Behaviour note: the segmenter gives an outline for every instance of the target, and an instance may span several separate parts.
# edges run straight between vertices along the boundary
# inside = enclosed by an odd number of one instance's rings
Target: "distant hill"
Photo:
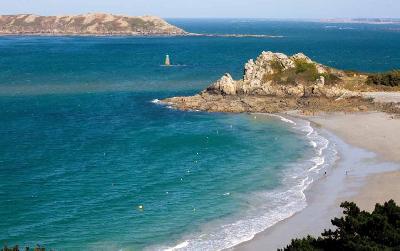
[[[170,24],[161,18],[153,16],[137,16],[139,17],[107,14],[103,13],[92,13],[88,14],[71,16],[40,16],[31,14],[9,15],[0,15],[0,35],[12,34],[29,35],[79,35],[183,35],[188,34],[183,30]]]
[[[373,24],[400,24],[400,19],[396,18],[356,18],[352,19],[323,19],[319,20],[322,22],[333,23],[354,23]]]

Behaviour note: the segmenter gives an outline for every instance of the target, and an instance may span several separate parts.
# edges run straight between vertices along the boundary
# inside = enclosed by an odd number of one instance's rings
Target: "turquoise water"
[[[237,79],[241,76],[244,63],[264,50],[278,51],[291,54],[302,51],[316,60],[334,67],[364,71],[380,71],[400,67],[400,34],[398,25],[362,25],[301,23],[248,20],[169,20],[191,32],[224,33],[244,33],[282,35],[282,38],[226,38],[210,37],[140,38],[118,37],[110,38],[70,37],[0,37],[0,243],[31,245],[39,244],[59,250],[99,249],[110,250],[162,249],[168,247],[199,250],[207,250],[228,247],[250,238],[256,233],[306,206],[302,191],[334,158],[334,148],[302,121],[283,121],[278,117],[266,117],[259,115],[214,114],[177,111],[155,104],[152,100],[170,96],[192,94],[202,89],[226,72],[231,72]],[[172,62],[181,67],[160,67],[166,53],[171,55]]]

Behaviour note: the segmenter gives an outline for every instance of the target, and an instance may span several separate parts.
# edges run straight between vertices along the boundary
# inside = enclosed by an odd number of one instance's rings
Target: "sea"
[[[160,104],[158,100],[172,96],[196,94],[228,71],[237,79],[242,77],[244,64],[264,51],[282,52],[288,54],[303,52],[314,60],[336,68],[366,72],[388,71],[400,67],[400,25],[344,24],[253,19],[169,19],[168,21],[190,32],[213,34],[263,34],[275,37],[134,37],[0,36],[0,245],[41,246],[53,250],[222,250],[251,239],[258,233],[301,210],[307,206],[306,190],[340,157],[334,143],[307,122],[282,115],[208,113],[192,111],[182,112]],[[173,67],[162,67],[166,53],[170,56]]]

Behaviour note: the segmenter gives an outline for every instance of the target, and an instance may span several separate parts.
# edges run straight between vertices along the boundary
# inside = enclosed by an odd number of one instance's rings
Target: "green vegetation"
[[[336,230],[325,230],[320,237],[316,238],[309,236],[305,238],[292,240],[291,244],[282,250],[287,251],[295,251],[300,250],[304,251],[325,250],[329,251],[344,250],[400,250],[400,208],[392,199],[383,205],[377,204],[373,212],[369,213],[365,211],[361,211],[354,202],[343,202],[341,206],[344,210],[344,217],[336,218],[331,221]]]
[[[325,78],[325,84],[332,84],[341,79],[332,73],[319,73],[315,63],[310,63],[303,59],[296,59],[295,62],[295,68],[284,70],[284,67],[279,60],[275,60],[271,62],[271,67],[274,71],[274,74],[266,74],[263,79],[265,81],[273,80],[275,82],[279,84],[290,84],[294,85],[298,83],[313,83],[322,76]]]
[[[275,59],[275,61],[274,59],[271,63],[271,67],[274,71],[274,72],[278,73],[282,73],[282,72],[284,69],[284,67],[280,61]]]
[[[318,72],[315,64],[307,62],[307,60],[303,59],[296,59],[295,62],[295,69],[297,74],[302,73],[309,72],[307,73],[315,74],[315,78],[318,74]]]
[[[365,82],[369,85],[380,85],[392,87],[400,86],[400,70],[395,70],[390,72],[384,73],[373,74],[369,76],[368,75],[367,82]]]

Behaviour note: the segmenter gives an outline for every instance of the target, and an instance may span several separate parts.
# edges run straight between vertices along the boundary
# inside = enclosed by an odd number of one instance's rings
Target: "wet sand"
[[[378,159],[382,161],[390,161],[396,163],[400,163],[400,119],[384,113],[372,112],[374,113],[346,114],[327,115],[311,118],[310,120],[333,132],[337,135],[342,138],[348,143],[358,147],[366,149],[377,154]],[[369,211],[373,210],[375,203],[379,202],[381,203],[390,199],[394,199],[400,205],[400,170],[392,172],[378,174],[367,177],[365,185],[358,191],[358,195],[351,198],[362,208]]]
[[[382,113],[368,113],[346,114],[341,113],[307,117],[301,117],[310,121],[337,146],[340,158],[334,167],[327,171],[327,175],[314,182],[306,192],[308,206],[302,211],[289,218],[258,234],[250,241],[240,244],[232,249],[237,250],[275,250],[289,244],[291,239],[304,237],[308,234],[317,236],[326,228],[331,228],[330,219],[341,215],[340,202],[347,200],[356,202],[363,210],[372,210],[376,202],[383,202],[393,198],[400,205],[400,146],[400,119],[394,119],[389,115]]]

